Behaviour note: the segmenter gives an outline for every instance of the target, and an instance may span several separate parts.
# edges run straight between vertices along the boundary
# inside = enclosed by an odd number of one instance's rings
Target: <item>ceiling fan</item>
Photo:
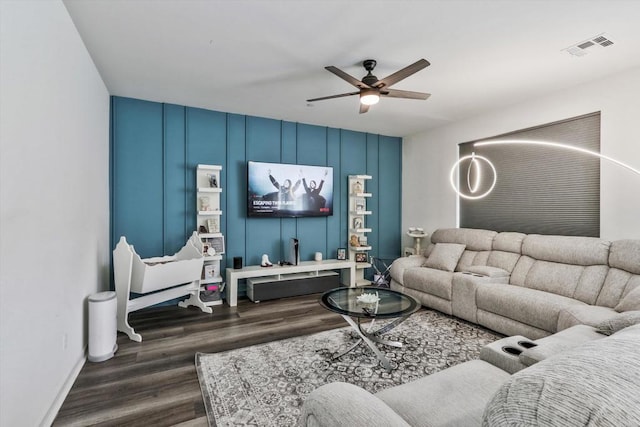
[[[380,97],[387,97],[411,99],[425,100],[431,95],[427,93],[390,89],[390,86],[431,65],[427,60],[421,59],[414,63],[380,80],[371,73],[378,62],[372,59],[363,60],[363,65],[368,74],[359,80],[334,66],[328,66],[324,68],[331,72],[349,83],[359,89],[358,91],[306,100],[310,102],[356,95],[360,96],[360,113],[366,113],[371,105],[378,103]]]

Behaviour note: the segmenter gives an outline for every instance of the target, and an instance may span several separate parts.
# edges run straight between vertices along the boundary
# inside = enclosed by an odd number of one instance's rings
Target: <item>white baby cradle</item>
[[[186,295],[191,295],[188,299],[179,303],[182,308],[191,305],[199,307],[203,312],[211,313],[212,309],[204,305],[200,298],[200,281],[203,263],[203,255],[200,248],[201,243],[195,231],[176,255],[141,259],[132,246],[127,243],[125,237],[121,237],[113,252],[113,258],[114,278],[117,296],[117,318],[118,330],[127,334],[131,340],[142,342],[142,336],[134,331],[128,322],[128,313]],[[130,292],[145,295],[135,298],[130,298]]]

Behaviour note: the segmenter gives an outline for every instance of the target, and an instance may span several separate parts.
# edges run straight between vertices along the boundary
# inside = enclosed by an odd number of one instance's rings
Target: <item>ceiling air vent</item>
[[[612,41],[604,36],[603,33],[580,42],[564,49],[563,50],[574,56],[583,56],[590,52],[594,51],[599,50],[599,47],[606,47],[614,44]]]

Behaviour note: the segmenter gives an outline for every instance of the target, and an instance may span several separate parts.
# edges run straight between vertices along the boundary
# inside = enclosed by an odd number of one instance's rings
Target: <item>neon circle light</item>
[[[480,163],[475,157],[475,153],[472,153],[472,157],[467,172],[467,185],[472,195],[477,192],[481,185],[481,170]],[[472,185],[472,181],[471,177],[472,171],[475,172],[475,185]]]
[[[491,192],[495,186],[497,181],[497,173],[496,169],[492,163],[488,158],[474,154],[470,155],[467,155],[460,158],[454,164],[450,173],[450,181],[453,189],[460,197],[471,200],[475,200],[483,198]],[[480,160],[488,164],[492,171],[493,175],[493,181],[489,189],[483,193],[475,196],[472,196],[462,193],[458,187],[454,178],[461,162],[468,159],[472,159],[472,160],[467,171],[467,178],[469,178],[471,168],[475,161],[477,172],[476,171],[477,177],[481,175],[480,163],[476,160]],[[478,182],[471,191],[474,192],[478,190],[479,184]]]

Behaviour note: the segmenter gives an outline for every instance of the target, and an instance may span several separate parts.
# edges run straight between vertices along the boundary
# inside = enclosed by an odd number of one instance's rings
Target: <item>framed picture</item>
[[[364,198],[355,198],[354,201],[355,207],[355,211],[358,212],[362,212],[366,210],[366,203]]]
[[[353,229],[359,229],[363,228],[363,218],[361,217],[354,217],[353,220]]]
[[[337,259],[340,260],[346,260],[346,248],[338,248],[337,253]]]
[[[355,260],[358,264],[359,263],[367,262],[367,254],[364,252],[357,252],[355,255]]]
[[[211,248],[215,249],[215,253],[218,254],[224,254],[225,252],[225,247],[224,236],[219,236],[221,237],[213,237],[206,240],[205,244],[208,244]]]
[[[214,219],[209,219],[207,220],[207,224],[208,232],[211,233],[219,233],[220,231],[219,222],[217,218],[212,218]]]

